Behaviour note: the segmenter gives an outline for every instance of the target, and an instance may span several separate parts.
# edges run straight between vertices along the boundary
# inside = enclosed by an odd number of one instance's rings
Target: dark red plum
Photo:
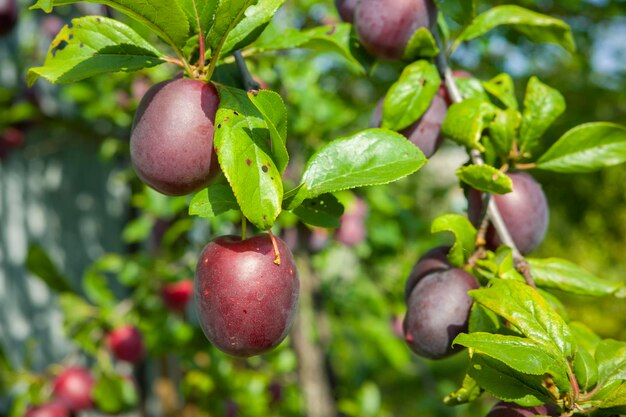
[[[79,367],[73,367],[65,370],[54,379],[53,386],[53,391],[55,398],[64,403],[72,411],[79,411],[89,409],[93,407],[93,401],[91,392],[95,382],[89,370]]]
[[[70,411],[67,406],[60,402],[56,401],[50,403],[41,405],[36,407],[29,407],[23,417],[70,417]]]
[[[219,170],[213,143],[215,117],[219,102],[218,92],[212,84],[190,79],[176,79],[157,84],[147,91],[140,103],[133,122],[130,142],[131,160],[136,173],[142,181],[159,192],[169,195],[186,195],[207,186]]]
[[[452,268],[447,258],[450,247],[448,246],[443,246],[434,248],[425,253],[415,264],[410,273],[405,284],[405,301],[407,300],[416,284],[425,276],[434,272]]]
[[[299,296],[299,285],[298,274],[293,256],[284,241],[275,238],[281,263],[276,264],[274,247],[270,235],[262,234],[243,240],[235,236],[227,236],[219,237],[208,243],[201,253],[195,273],[195,297],[197,302],[199,322],[208,340],[221,350],[233,356],[246,357],[261,354],[274,348],[286,337],[294,319]]]
[[[432,0],[360,0],[356,6],[354,13],[354,25],[359,39],[365,49],[373,55],[382,59],[395,60],[400,59],[409,41],[416,31],[421,28],[432,29],[436,21],[437,10]]]
[[[549,215],[549,210],[546,197],[541,187],[530,174],[523,172],[508,173],[513,183],[513,192],[502,195],[494,195],[493,197],[511,236],[519,251],[523,254],[527,254],[537,247],[543,240],[548,227]],[[478,226],[482,209],[481,193],[471,188],[468,194],[468,217],[473,224]],[[494,229],[491,225],[486,232],[487,248],[494,249],[503,244]]]
[[[491,409],[487,416],[488,417],[532,417],[538,415],[556,416],[558,414],[553,406],[547,405],[532,407],[523,407],[517,404],[500,401]]]
[[[16,24],[18,19],[18,12],[19,8],[16,0],[0,0],[0,36],[5,35],[12,31]]]
[[[359,0],[335,0],[335,4],[339,14],[341,18],[344,22],[353,23],[354,17],[355,9]]]
[[[162,289],[161,293],[164,304],[170,311],[180,312],[184,311],[193,294],[193,280],[187,279],[189,280],[184,280],[174,283],[167,283]]]
[[[418,120],[408,127],[399,132],[420,149],[428,159],[438,150],[443,141],[443,137],[441,133],[441,126],[445,118],[447,112],[448,106],[446,99],[447,91],[445,87],[441,86],[428,108]],[[372,115],[370,123],[371,127],[380,127],[382,123],[382,112],[384,99],[381,99],[377,105]]]
[[[143,336],[137,328],[131,325],[127,325],[116,328],[107,335],[107,345],[117,359],[132,363],[137,363],[141,361],[145,354],[145,350],[143,340]]]
[[[407,304],[407,313],[404,320],[403,326],[406,342],[413,352],[421,356],[432,359],[440,359],[455,353],[459,348],[452,349],[451,343],[458,334],[467,331],[472,299],[468,296],[468,291],[479,287],[477,280],[470,274],[460,269],[453,268],[431,273],[424,277],[416,284],[409,297]]]

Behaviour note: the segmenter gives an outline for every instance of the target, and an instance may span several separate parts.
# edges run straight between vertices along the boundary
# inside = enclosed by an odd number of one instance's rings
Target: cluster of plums
[[[73,366],[65,369],[52,380],[52,397],[49,402],[36,406],[29,406],[24,417],[69,417],[75,413],[95,408],[92,391],[96,382],[89,369],[79,366]],[[107,347],[116,359],[131,363],[138,363],[144,358],[144,348],[142,335],[134,326],[124,325],[114,329],[107,334],[105,342]]]

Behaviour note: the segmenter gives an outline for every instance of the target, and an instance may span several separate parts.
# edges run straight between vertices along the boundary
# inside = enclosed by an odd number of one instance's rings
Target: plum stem
[[[185,64],[179,59],[174,58],[170,57],[162,57],[161,60],[166,62],[171,63],[183,68],[186,68]]]
[[[268,233],[273,246],[274,252],[275,257],[274,262],[276,265],[280,265],[281,263],[280,255],[278,247],[276,240],[276,238],[272,232],[273,231],[269,230]]]
[[[245,60],[240,50],[236,50],[234,53],[236,64],[240,73],[245,86],[246,90],[251,91],[259,91],[260,87],[259,83],[254,80],[248,68]]]
[[[523,275],[527,284],[532,287],[536,288],[530,269],[529,264],[520,252],[512,238],[510,233],[493,198],[489,198],[486,213],[501,240],[504,244],[512,249],[514,262],[517,270]],[[439,33],[435,31],[435,38],[440,51],[436,61],[438,69],[444,81],[446,88],[453,103],[459,103],[463,101],[463,97],[454,79],[445,54]],[[476,149],[470,149],[470,157],[474,165],[484,165],[485,163],[480,151]]]
[[[195,13],[198,30],[199,46],[199,52],[198,67],[201,74],[204,70],[205,52],[206,54],[204,38],[202,31],[200,19],[198,12],[196,0],[193,0],[193,4]]]
[[[246,240],[247,226],[247,222],[246,218],[242,213],[242,219],[241,232],[242,240]]]

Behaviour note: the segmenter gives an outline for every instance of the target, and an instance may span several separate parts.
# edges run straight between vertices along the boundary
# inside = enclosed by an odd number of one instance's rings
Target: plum
[[[532,417],[536,415],[542,415],[553,416],[557,415],[554,407],[550,405],[545,405],[533,407],[524,407],[514,403],[500,401],[491,409],[487,415],[487,417]]]
[[[436,21],[437,11],[436,7],[432,0],[361,0],[357,3],[354,13],[354,25],[358,38],[365,49],[373,55],[383,59],[396,60],[401,58],[409,41],[416,31],[421,28],[432,29]]]
[[[357,198],[352,206],[351,205],[341,217],[340,222],[340,226],[336,232],[336,236],[337,240],[347,246],[355,246],[364,241],[367,236],[367,232],[365,224],[365,219],[367,215],[367,205],[363,199]]]
[[[341,18],[344,22],[353,23],[354,17],[355,9],[359,0],[335,0],[335,4],[338,12]]]
[[[16,0],[0,0],[0,36],[8,34],[15,26],[17,22],[18,18],[18,12],[19,8]]]
[[[452,348],[452,342],[457,335],[467,330],[472,301],[467,291],[479,288],[479,284],[473,276],[461,269],[451,268],[430,273],[422,278],[414,287],[407,302],[407,312],[403,325],[405,340],[413,352],[421,356],[432,359],[441,359],[454,353],[458,350]]]
[[[193,294],[193,280],[189,279],[167,284],[162,288],[161,295],[165,305],[170,311],[180,312],[184,311]]]
[[[168,195],[184,195],[206,187],[219,171],[219,167],[213,145],[214,123],[219,101],[218,93],[213,84],[185,78],[166,81],[151,87],[141,100],[132,125],[130,144],[131,160],[136,173],[142,181],[159,192]]]
[[[53,401],[53,402],[34,407],[30,407],[25,411],[24,417],[70,417],[70,411],[65,404],[58,401]]]
[[[126,325],[116,328],[109,333],[106,340],[107,345],[117,359],[132,363],[137,363],[141,361],[145,354],[145,350],[143,340],[143,336],[137,328],[131,325]]]
[[[519,251],[523,254],[527,254],[537,247],[543,240],[548,227],[549,215],[549,210],[546,197],[539,183],[537,183],[531,175],[525,172],[514,172],[508,174],[513,184],[513,192],[506,194],[493,196],[495,202],[513,240]],[[479,226],[482,204],[481,193],[474,189],[470,189],[468,193],[468,217],[475,226]],[[487,248],[494,249],[502,244],[502,243],[494,228],[490,225],[486,234]]]
[[[427,252],[416,262],[409,275],[405,284],[405,301],[407,300],[416,284],[425,276],[433,272],[449,269],[451,266],[447,258],[450,246],[442,246],[431,249]]]
[[[246,357],[261,354],[274,348],[286,337],[294,319],[299,296],[299,278],[294,259],[285,242],[277,237],[274,237],[280,258],[279,264],[275,263],[275,251],[270,235],[262,234],[244,240],[235,236],[224,236],[216,238],[205,246],[198,261],[195,274],[195,297],[197,302],[199,322],[208,340],[221,350],[233,356]]]
[[[91,391],[95,383],[94,379],[88,369],[80,367],[72,367],[65,370],[54,379],[53,386],[53,392],[56,399],[66,404],[71,411],[79,411],[89,409],[93,407],[93,401]]]

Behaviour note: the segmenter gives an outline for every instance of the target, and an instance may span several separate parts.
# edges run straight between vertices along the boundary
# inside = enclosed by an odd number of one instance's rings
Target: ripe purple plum
[[[542,415],[553,416],[558,415],[554,407],[550,405],[546,405],[533,407],[524,407],[514,403],[499,401],[488,413],[487,417],[532,417],[538,415]]]
[[[441,134],[441,126],[445,118],[447,112],[448,106],[446,99],[447,91],[442,85],[434,97],[429,107],[419,119],[411,125],[399,132],[420,149],[427,158],[431,157],[441,145],[443,141],[443,137]],[[372,115],[370,125],[373,127],[380,127],[382,123],[382,118],[383,100],[379,101]]]
[[[495,202],[516,246],[522,254],[527,254],[536,248],[543,240],[548,227],[549,215],[549,210],[546,197],[539,183],[537,183],[531,175],[525,172],[514,172],[508,174],[513,184],[513,192],[506,194],[493,196]],[[478,226],[482,209],[482,202],[481,193],[471,188],[468,194],[468,216],[473,225]],[[502,244],[502,243],[493,226],[489,226],[486,236],[487,248],[494,249]]]
[[[54,379],[53,386],[53,391],[55,398],[64,403],[72,411],[80,411],[89,409],[93,407],[93,401],[91,392],[95,382],[89,370],[81,367],[72,367],[65,370]]]
[[[208,340],[218,348],[228,354],[239,357],[247,357],[264,353],[274,348],[287,336],[294,319],[299,297],[299,279],[294,259],[285,242],[274,236],[280,262],[276,263],[275,251],[271,236],[262,234],[244,240],[235,236],[224,236],[216,238],[205,246],[198,261],[195,274],[195,297],[197,302],[199,322]]]
[[[479,288],[479,284],[473,276],[461,269],[452,268],[431,273],[421,279],[412,290],[407,303],[407,312],[403,325],[405,340],[412,351],[421,356],[432,359],[440,359],[455,353],[458,349],[451,346],[452,342],[457,335],[467,330],[472,301],[467,291]]]
[[[17,22],[18,18],[18,12],[19,8],[16,0],[0,0],[0,36],[8,34],[15,26]]]
[[[354,17],[355,9],[359,1],[360,0],[335,0],[335,4],[339,14],[341,18],[344,22],[353,23]]]
[[[432,249],[427,252],[416,262],[409,275],[405,284],[405,301],[407,300],[416,284],[425,276],[437,271],[445,270],[452,268],[447,258],[450,246],[440,246]]]
[[[137,328],[131,325],[125,325],[112,330],[107,336],[106,343],[109,348],[117,359],[131,363],[137,363],[141,361],[145,354],[145,350],[143,340],[143,336]]]
[[[361,0],[357,3],[354,13],[354,24],[358,37],[365,49],[373,55],[382,59],[395,60],[400,59],[409,41],[416,31],[421,28],[432,29],[436,21],[437,9],[432,0]]]
[[[137,174],[142,181],[159,192],[168,195],[185,195],[206,187],[219,171],[219,166],[213,144],[215,118],[219,102],[218,92],[213,84],[191,79],[176,79],[157,84],[150,88],[141,100],[133,122],[130,143],[131,161]]]
[[[67,406],[62,403],[58,401],[53,401],[53,402],[34,407],[29,407],[23,417],[70,417],[70,411]]]

